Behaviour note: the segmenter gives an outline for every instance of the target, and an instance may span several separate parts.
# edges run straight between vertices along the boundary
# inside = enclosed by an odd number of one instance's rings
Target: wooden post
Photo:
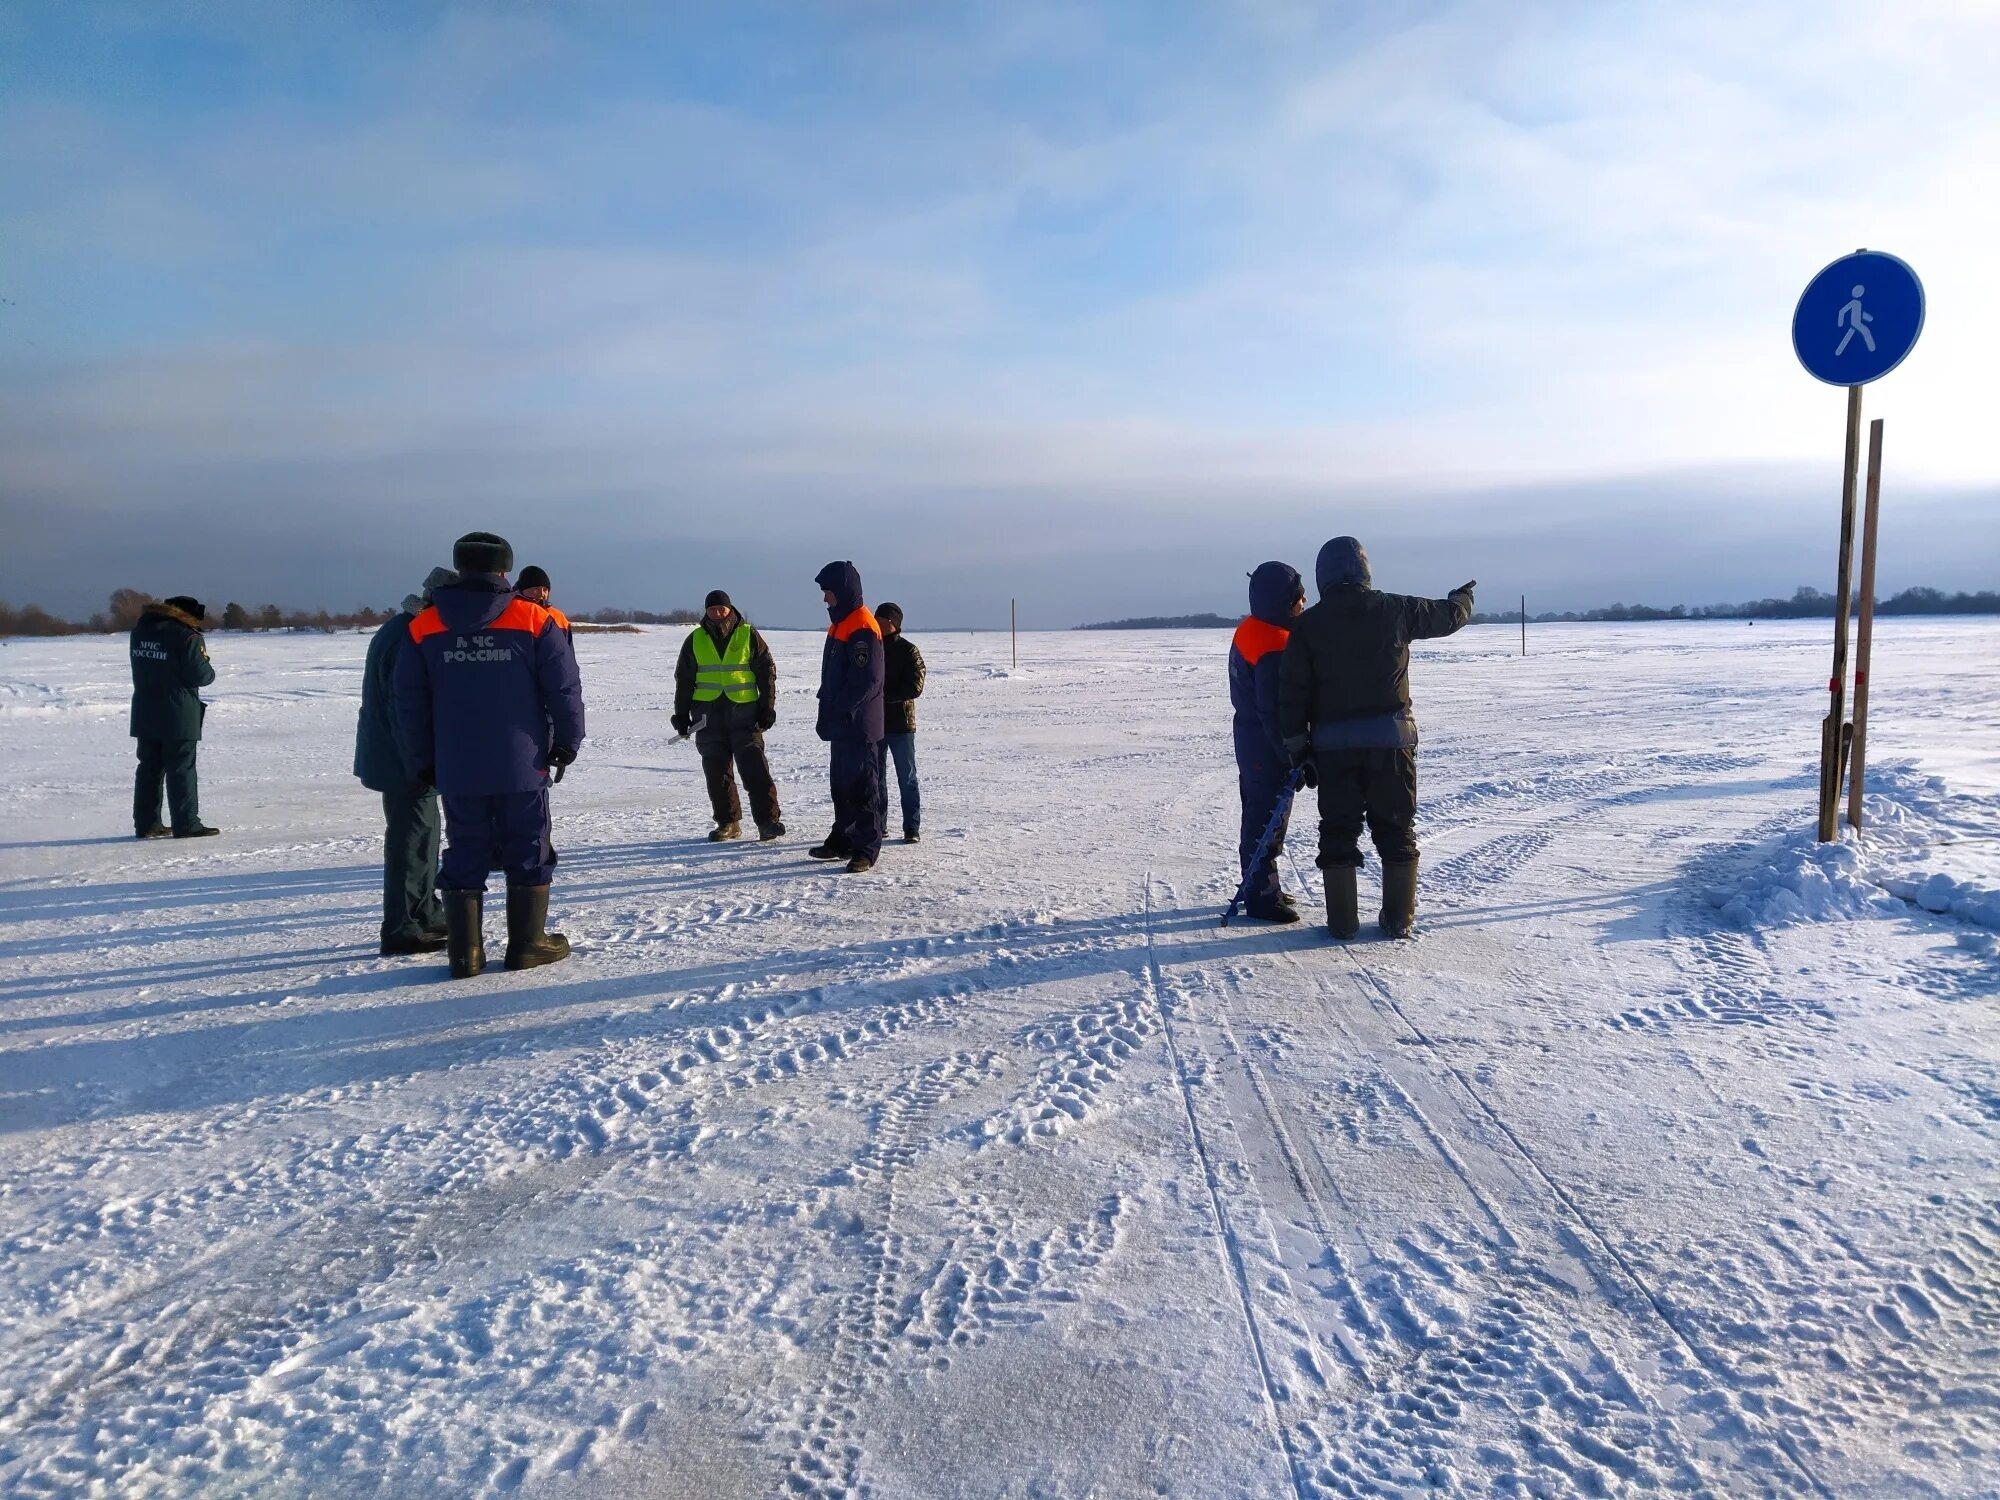
[[[1876,577],[1877,539],[1884,421],[1876,418],[1870,425],[1865,504],[1862,527],[1858,630],[1856,648],[1848,821],[1858,831],[1863,825],[1866,730]]]
[[[1015,600],[1010,598],[1010,640],[1012,655],[1012,666],[1017,670],[1018,662],[1017,609]]]
[[[1527,637],[1526,628],[1527,620],[1525,608],[1525,595],[1521,599],[1520,617],[1521,627],[1521,655],[1525,657],[1527,653]]]
[[[1829,682],[1829,712],[1823,724],[1821,777],[1817,836],[1821,843],[1837,839],[1838,812],[1846,747],[1845,680],[1847,670],[1853,555],[1863,387],[1857,384],[1849,387],[1835,614],[1835,637],[1832,672]]]

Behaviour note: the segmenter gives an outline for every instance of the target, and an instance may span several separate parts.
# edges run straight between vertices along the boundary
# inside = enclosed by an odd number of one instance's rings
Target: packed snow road
[[[1510,631],[1478,628],[1417,653],[1425,856],[1417,942],[1331,945],[1318,928],[1215,927],[1233,884],[1235,801],[1220,634],[1031,635],[1011,672],[1004,638],[914,634],[933,669],[919,713],[927,840],[854,877],[805,859],[828,811],[809,702],[818,638],[774,633],[782,687],[773,756],[792,838],[711,847],[697,760],[666,728],[676,632],[580,640],[592,736],[558,795],[555,918],[577,949],[560,967],[449,983],[438,960],[377,958],[379,804],[347,775],[365,637],[216,638],[201,805],[221,840],[132,842],[122,641],[9,642],[0,653],[0,1245],[0,1491],[9,1495],[1210,1496],[2000,1494],[2000,621],[1885,622],[1875,665],[1876,832],[1821,851],[1808,839],[1827,629],[1739,624],[1545,628],[1523,661]],[[1310,817],[1297,823],[1287,883],[1316,906]]]

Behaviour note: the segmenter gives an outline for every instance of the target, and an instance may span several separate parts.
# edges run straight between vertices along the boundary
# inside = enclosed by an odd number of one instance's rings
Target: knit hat
[[[892,620],[900,626],[903,620],[903,611],[900,605],[892,602],[885,602],[876,608],[873,612],[879,621]]]
[[[494,575],[507,573],[513,568],[512,546],[503,538],[490,532],[476,531],[461,536],[453,546],[453,566],[458,572]]]
[[[733,608],[733,603],[730,596],[725,590],[716,589],[709,592],[706,597],[704,608],[718,606]]]
[[[172,596],[162,601],[167,605],[183,612],[196,620],[203,620],[206,615],[205,606],[198,600],[190,596]]]
[[[536,565],[529,565],[521,569],[516,580],[516,592],[534,587],[551,588],[551,583],[549,577],[545,570]]]

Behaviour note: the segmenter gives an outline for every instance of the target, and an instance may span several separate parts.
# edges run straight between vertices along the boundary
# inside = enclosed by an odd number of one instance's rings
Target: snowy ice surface
[[[926,841],[853,878],[805,859],[828,814],[810,711],[818,638],[774,636],[783,687],[773,749],[792,837],[711,847],[694,751],[668,738],[673,631],[580,640],[593,736],[556,798],[562,863],[552,909],[577,951],[559,968],[448,983],[441,962],[376,958],[379,804],[347,774],[364,636],[216,638],[202,806],[226,836],[194,844],[132,842],[122,641],[7,642],[0,661],[0,1494],[733,1496],[1978,1495],[2000,1494],[2000,922],[2000,621],[1895,622],[1879,628],[1870,831],[1822,850],[1808,833],[1830,629],[1734,624],[1538,628],[1524,661],[1509,629],[1477,629],[1419,652],[1424,855],[1419,939],[1333,946],[1316,927],[1218,929],[1237,837],[1220,633],[1029,635],[1013,672],[1004,637],[916,634],[933,667],[920,718]],[[1316,905],[1310,817],[1299,818],[1286,879]]]

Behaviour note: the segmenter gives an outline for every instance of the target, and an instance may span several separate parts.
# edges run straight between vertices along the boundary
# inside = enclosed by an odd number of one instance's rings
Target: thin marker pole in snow
[[[1010,641],[1012,660],[1012,666],[1017,669],[1018,664],[1017,609],[1015,600],[1010,598]]]
[[[1527,634],[1526,630],[1527,620],[1525,605],[1525,595],[1521,599],[1520,617],[1521,639],[1521,654],[1524,658],[1527,653]]]
[[[1832,672],[1829,682],[1829,712],[1823,724],[1821,781],[1818,814],[1818,842],[1831,842],[1837,838],[1838,812],[1846,751],[1845,697],[1856,503],[1863,387],[1857,384],[1849,387],[1835,617],[1835,636]]]
[[[1859,593],[1859,617],[1856,652],[1848,822],[1858,831],[1863,825],[1866,729],[1873,624],[1877,542],[1884,421],[1876,419],[1871,423],[1861,550]]]

